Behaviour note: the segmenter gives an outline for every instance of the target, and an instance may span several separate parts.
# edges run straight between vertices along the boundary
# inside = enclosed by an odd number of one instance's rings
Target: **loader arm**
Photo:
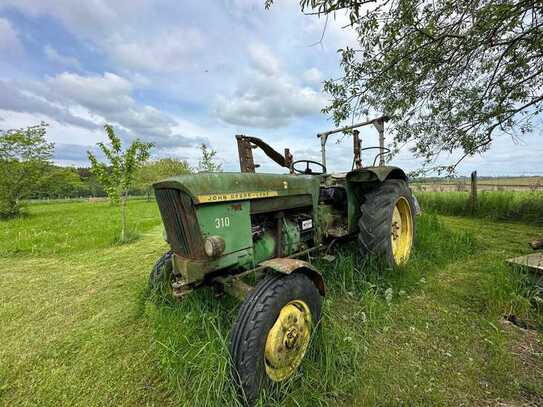
[[[254,164],[252,149],[258,147],[271,159],[279,165],[289,169],[293,160],[293,157],[288,148],[284,149],[286,154],[282,155],[260,138],[243,135],[236,135],[238,146],[241,172],[255,172],[255,169],[259,166]]]

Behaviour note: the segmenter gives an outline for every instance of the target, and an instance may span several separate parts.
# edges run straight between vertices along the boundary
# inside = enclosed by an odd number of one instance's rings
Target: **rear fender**
[[[325,282],[320,272],[313,266],[309,263],[299,259],[283,258],[274,258],[276,259],[266,260],[258,265],[282,274],[288,275],[294,272],[299,272],[303,273],[309,277],[315,285],[322,297],[325,295]]]
[[[360,215],[360,211],[361,197],[360,193],[366,189],[366,185],[373,185],[381,183],[389,179],[399,179],[408,181],[408,177],[401,168],[392,166],[379,166],[377,167],[365,167],[361,169],[351,171],[346,175],[348,199],[348,224],[349,232],[354,233],[358,232],[358,220]]]
[[[380,166],[378,167],[366,167],[359,170],[355,170],[348,173],[346,177],[347,182],[374,182],[376,181],[383,182],[388,179],[399,179],[407,181],[409,179],[405,173],[401,168],[392,166]]]

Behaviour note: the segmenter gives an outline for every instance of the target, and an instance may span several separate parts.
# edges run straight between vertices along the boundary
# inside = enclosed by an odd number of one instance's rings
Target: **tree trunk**
[[[121,203],[120,201],[121,207],[121,243],[124,243],[126,239],[126,194],[124,191],[121,195]]]

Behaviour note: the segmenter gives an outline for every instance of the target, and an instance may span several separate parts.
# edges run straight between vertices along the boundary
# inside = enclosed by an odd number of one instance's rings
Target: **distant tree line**
[[[32,199],[54,199],[100,197],[108,197],[116,204],[115,196],[140,195],[152,196],[152,184],[158,180],[173,176],[199,171],[223,171],[216,159],[216,151],[203,144],[200,146],[201,154],[197,168],[191,168],[187,161],[173,157],[154,159],[149,159],[150,144],[138,141],[133,143],[123,153],[120,149],[120,141],[115,135],[111,126],[106,126],[106,132],[110,141],[108,145],[102,144],[108,163],[101,163],[94,158],[88,167],[64,167],[52,163],[54,144],[46,140],[47,123],[25,128],[0,131],[0,218],[19,216],[24,201]],[[120,188],[118,195],[111,189]]]

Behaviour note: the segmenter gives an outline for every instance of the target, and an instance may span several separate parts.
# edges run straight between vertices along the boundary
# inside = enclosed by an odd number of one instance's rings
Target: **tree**
[[[463,151],[462,159],[447,168],[451,172],[464,157],[486,151],[497,134],[508,134],[515,137],[531,131],[534,117],[541,113],[543,106],[543,3],[532,0],[481,0],[459,1],[440,0],[428,1],[406,0],[300,0],[303,13],[328,17],[340,12],[347,14],[357,34],[359,45],[355,50],[348,47],[339,50],[343,75],[339,78],[325,81],[324,90],[332,96],[331,104],[324,109],[338,123],[349,118],[381,112],[390,117],[395,148],[408,144],[416,155],[430,163],[442,152]],[[274,0],[266,0],[266,7],[270,6]]]
[[[75,168],[67,167],[62,167],[51,165],[46,168],[43,177],[37,185],[36,191],[33,195],[39,198],[58,198],[75,197],[89,194],[88,186],[84,184]]]
[[[151,149],[154,144],[142,142],[137,139],[123,152],[120,138],[116,136],[111,125],[106,124],[104,127],[111,146],[109,147],[102,143],[97,144],[109,163],[109,165],[98,161],[94,154],[89,151],[87,152],[91,165],[91,170],[96,176],[104,188],[108,196],[112,202],[120,204],[121,222],[121,229],[120,242],[127,242],[126,225],[126,208],[129,188],[131,187],[134,181],[134,176],[138,168],[149,158]]]
[[[200,146],[201,154],[202,154],[198,164],[198,171],[207,172],[222,172],[222,164],[216,162],[216,156],[217,152],[206,145],[203,142]]]
[[[97,196],[105,196],[107,195],[102,186],[95,175],[92,173],[91,168],[87,167],[77,167],[77,171],[88,192],[88,196],[96,197]]]
[[[135,179],[136,179],[136,187],[141,190],[145,191],[149,197],[152,184],[160,180],[173,176],[189,173],[191,172],[190,166],[185,160],[181,160],[174,158],[163,158],[155,161],[148,162],[141,166],[137,172]]]
[[[46,141],[46,123],[41,124],[21,129],[14,129],[4,132],[0,132],[0,217],[11,217],[20,215],[21,205],[21,200],[32,193],[44,175],[44,170],[48,167],[54,148],[54,144]]]

